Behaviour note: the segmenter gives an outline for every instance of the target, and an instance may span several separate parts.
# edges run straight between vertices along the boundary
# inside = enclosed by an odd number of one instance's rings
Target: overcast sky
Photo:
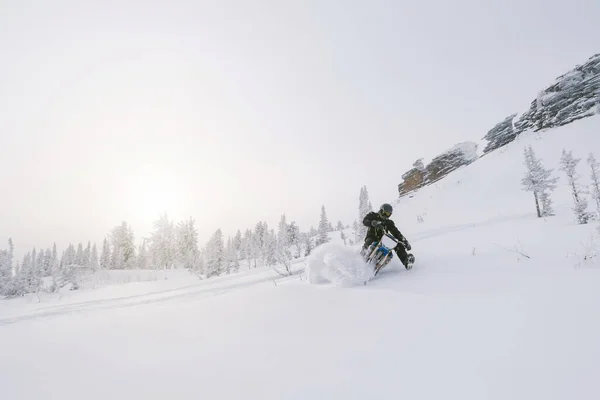
[[[147,232],[163,207],[175,219],[195,217],[202,242],[219,226],[228,235],[266,219],[272,226],[284,211],[304,229],[317,224],[321,204],[325,204],[331,220],[351,223],[356,214],[360,186],[367,185],[374,205],[395,199],[400,178],[416,158],[430,158],[460,141],[480,139],[492,126],[508,115],[523,109],[551,80],[600,51],[600,2],[596,0],[510,0],[360,1],[335,0],[270,1],[264,0],[170,1],[49,1],[0,0],[0,244],[12,236],[19,250],[91,240],[100,241],[111,228],[126,219],[133,227],[138,238]]]

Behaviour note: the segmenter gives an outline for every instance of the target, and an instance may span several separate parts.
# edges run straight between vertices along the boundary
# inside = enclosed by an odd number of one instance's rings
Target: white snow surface
[[[536,219],[532,194],[521,191],[523,147],[530,143],[547,167],[557,168],[563,146],[583,159],[577,171],[588,180],[585,158],[591,150],[600,158],[600,118],[593,117],[547,132],[522,134],[516,141],[404,199],[400,200],[392,217],[411,243],[417,260],[413,270],[407,272],[395,258],[369,285],[355,284],[362,275],[356,247],[340,246],[339,232],[332,233],[332,242],[317,248],[307,260],[293,265],[297,274],[283,278],[270,269],[256,269],[201,281],[187,273],[169,272],[168,279],[121,284],[54,295],[0,301],[0,391],[2,399],[406,399],[599,399],[600,395],[600,267],[595,251],[600,245],[596,223],[580,227],[573,220],[569,190],[563,176],[554,196],[556,217]],[[424,223],[417,223],[416,215],[423,215]]]

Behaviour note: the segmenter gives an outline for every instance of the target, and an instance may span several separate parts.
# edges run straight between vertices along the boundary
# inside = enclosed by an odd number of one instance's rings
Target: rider
[[[388,231],[400,242],[394,249],[400,260],[406,269],[411,269],[415,259],[413,255],[406,252],[411,250],[411,247],[408,241],[402,234],[395,225],[394,221],[389,219],[393,211],[392,205],[385,203],[381,205],[381,206],[378,212],[370,212],[363,218],[363,224],[369,228],[366,235],[363,249],[367,249],[373,242],[381,240],[386,230]]]

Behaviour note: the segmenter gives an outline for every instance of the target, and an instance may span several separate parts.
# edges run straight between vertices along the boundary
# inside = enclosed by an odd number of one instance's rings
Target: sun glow
[[[128,207],[135,218],[147,221],[155,220],[161,213],[166,212],[171,216],[175,216],[179,215],[182,209],[182,188],[176,176],[165,169],[159,168],[152,165],[146,165],[135,173],[127,183],[127,197]]]

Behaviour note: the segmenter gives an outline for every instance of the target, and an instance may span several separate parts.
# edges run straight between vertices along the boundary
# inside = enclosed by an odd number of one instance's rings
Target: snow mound
[[[357,248],[345,246],[337,243],[327,243],[316,248],[306,261],[306,273],[309,283],[314,284],[333,284],[337,286],[344,286],[363,285],[366,280],[372,275],[372,270],[364,261]]]

